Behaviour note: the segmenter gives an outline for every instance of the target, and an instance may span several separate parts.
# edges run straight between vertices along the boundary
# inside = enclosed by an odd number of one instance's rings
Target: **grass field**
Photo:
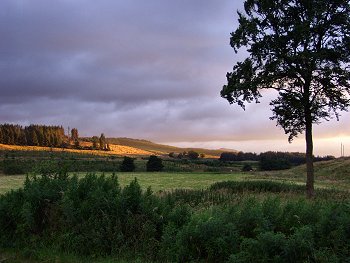
[[[154,192],[165,191],[176,189],[204,189],[216,182],[223,181],[263,180],[289,182],[299,184],[305,184],[305,175],[304,166],[300,166],[289,170],[268,172],[253,172],[243,173],[239,172],[225,173],[195,172],[183,173],[176,173],[158,172],[152,173],[148,172],[128,173],[116,173],[122,187],[128,184],[136,177],[144,189],[151,187]],[[334,189],[350,191],[350,176],[347,172],[350,166],[350,160],[334,160],[336,161],[321,162],[316,164],[316,175],[315,188],[321,188]],[[25,179],[25,175],[0,175],[0,195],[12,189],[16,189],[21,187]],[[335,169],[339,172],[328,173],[326,172],[331,169]],[[83,177],[87,173],[78,173],[79,177]],[[111,175],[111,173],[104,173],[107,175]]]
[[[144,189],[151,187],[153,191],[179,189],[177,188],[186,189],[203,189],[218,181],[239,180],[239,181],[244,180],[250,177],[249,175],[241,173],[229,173],[225,174],[211,173],[169,173],[161,172],[149,173],[143,172],[145,173],[117,173],[118,179],[122,187],[128,184],[135,178],[136,178]],[[0,195],[12,189],[16,189],[21,187],[25,179],[25,175],[16,175],[10,176],[0,175]],[[86,173],[78,173],[78,177],[83,177]],[[106,175],[111,175],[111,173],[106,173]]]
[[[284,217],[279,218],[278,214],[285,211],[287,217],[292,204],[292,221],[285,219],[287,225],[295,219],[306,217],[301,221],[312,226],[313,214],[317,212],[316,218],[328,218],[327,209],[334,209],[343,204],[347,205],[350,199],[350,176],[349,172],[350,164],[350,159],[343,158],[330,161],[315,163],[315,172],[316,202],[305,201],[304,185],[305,181],[305,166],[299,166],[288,170],[267,172],[258,171],[242,172],[235,170],[228,172],[141,172],[124,173],[117,172],[118,182],[124,190],[131,185],[135,177],[144,191],[149,187],[154,191],[153,200],[174,200],[170,202],[158,203],[169,205],[169,209],[162,212],[170,211],[170,215],[163,217],[167,220],[172,220],[172,212],[175,207],[183,205],[191,210],[186,227],[178,226],[181,233],[190,237],[194,235],[209,234],[205,239],[208,244],[215,244],[208,239],[216,237],[215,232],[206,232],[208,227],[213,231],[221,232],[231,224],[223,224],[221,220],[226,212],[225,207],[235,207],[243,210],[234,217],[227,215],[227,220],[234,220],[238,215],[243,218],[234,223],[248,224],[241,229],[245,230],[251,228],[251,216],[260,222],[262,212],[267,208],[266,215],[267,220],[272,215],[277,217],[278,221],[270,221],[274,224],[280,222]],[[131,262],[124,259],[120,260],[116,257],[103,256],[100,258],[93,255],[89,257],[84,254],[67,253],[63,250],[58,250],[54,247],[36,246],[28,246],[23,249],[12,249],[0,250],[0,262],[98,262],[102,263],[113,262]],[[22,187],[26,175],[8,175],[0,174],[0,195]],[[288,226],[283,241],[300,237],[287,232],[292,228]],[[159,231],[163,235],[159,242],[166,238],[169,230],[165,224]],[[148,260],[132,253],[132,262],[146,262]],[[77,174],[81,181],[89,178],[86,172],[77,172],[69,175]],[[281,233],[263,232],[266,237],[281,238]],[[139,223],[128,226],[136,227],[145,223],[137,217],[141,216],[136,212],[135,219]],[[158,206],[149,210],[154,214],[151,218],[157,221]],[[92,203],[84,208],[97,205],[98,211],[102,208],[97,198],[97,203]],[[96,192],[93,196],[100,196],[108,193],[108,191]],[[44,190],[39,186],[40,191],[32,190],[39,196]],[[112,172],[105,172],[106,179],[110,179]],[[295,244],[301,243],[304,235],[300,235],[301,240],[295,240]],[[329,214],[331,223],[333,219],[333,212]],[[197,227],[203,227],[202,231],[196,232]],[[88,228],[88,234],[95,233]],[[91,191],[98,189],[95,184]],[[250,204],[250,199],[258,200]],[[89,222],[80,218],[79,222]],[[344,223],[344,227],[348,225],[345,221],[338,221]],[[220,233],[217,239],[222,241]],[[299,226],[300,222],[295,227],[306,229]],[[194,232],[186,233],[192,228]],[[0,196],[4,198],[12,194]],[[145,224],[141,229],[147,229]],[[176,241],[183,242],[184,238]],[[319,210],[318,205],[324,207]],[[250,211],[246,215],[243,211]],[[101,200],[110,200],[103,197]],[[179,220],[183,218],[180,213]],[[103,218],[108,218],[105,213]],[[247,237],[242,235],[242,240]],[[99,171],[96,175],[102,175]],[[145,244],[149,244],[148,238]],[[333,243],[339,243],[339,239]],[[347,220],[348,216],[342,219]],[[317,211],[309,207],[314,207]],[[188,247],[184,243],[184,248]],[[193,250],[195,255],[197,250]],[[284,182],[280,184],[275,182]],[[341,256],[341,252],[337,252]]]

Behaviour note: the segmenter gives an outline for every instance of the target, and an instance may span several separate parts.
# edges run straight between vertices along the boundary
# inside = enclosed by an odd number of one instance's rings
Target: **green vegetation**
[[[11,262],[186,262],[267,262],[271,258],[283,262],[311,261],[316,262],[343,262],[349,255],[349,224],[350,212],[348,208],[350,184],[349,170],[350,159],[339,159],[315,163],[315,170],[318,177],[316,185],[317,201],[306,201],[304,197],[305,165],[281,171],[258,171],[258,161],[224,162],[212,159],[199,159],[193,160],[172,158],[163,160],[165,172],[146,172],[147,158],[135,159],[136,172],[118,172],[124,159],[120,158],[50,152],[36,153],[35,157],[28,153],[4,152],[1,164],[14,169],[32,167],[31,173],[27,178],[22,175],[0,175],[0,250],[0,259]],[[85,174],[84,169],[91,172],[102,169],[111,171]],[[241,172],[244,167],[252,167],[254,171]],[[73,173],[71,167],[77,169]]]
[[[99,262],[101,258],[131,261],[138,259],[143,262],[267,262],[272,259],[283,262],[330,262],[344,262],[350,255],[350,216],[348,192],[318,189],[319,201],[307,201],[302,198],[303,187],[292,184],[265,181],[237,182],[230,181],[215,183],[206,189],[196,190],[181,189],[155,194],[149,189],[143,191],[138,180],[134,179],[122,188],[116,176],[99,176],[92,174],[79,178],[75,176],[71,177],[62,170],[48,172],[39,176],[26,177],[24,188],[9,192],[0,197],[0,247],[9,251],[23,251],[22,257],[31,260],[43,260],[42,251],[52,251],[51,259],[56,255],[66,255],[71,262],[78,262],[82,259]]]
[[[154,155],[151,155],[148,160],[146,164],[146,170],[149,172],[158,172],[163,170],[164,166],[162,163],[162,159]]]
[[[120,167],[120,171],[123,172],[133,172],[135,169],[136,168],[134,163],[134,159],[130,157],[125,156],[122,163],[121,163]]]
[[[137,171],[125,173],[117,172],[120,184],[124,186],[134,178],[137,177],[142,186],[146,188],[150,186],[156,191],[163,190],[169,190],[177,188],[194,189],[203,189],[218,181],[225,181],[232,180],[237,181],[250,180],[264,180],[284,182],[293,182],[297,184],[305,184],[305,178],[304,173],[306,168],[305,165],[295,167],[289,170],[261,172],[257,171],[240,172],[245,165],[252,163],[241,162],[233,164],[230,166],[217,167],[213,166],[209,167],[194,163],[186,164],[174,163],[179,166],[174,166],[173,162],[162,161],[165,166],[164,170],[171,172],[145,173],[145,160],[136,160]],[[316,188],[332,188],[344,190],[350,190],[350,159],[343,158],[330,161],[317,162],[315,165],[315,174],[318,179],[316,183]],[[20,175],[0,175],[0,194],[6,192],[11,189],[16,189],[22,186],[25,177]],[[114,167],[119,168],[122,159],[110,160],[89,161],[90,168],[94,165],[100,165],[103,169],[107,170],[109,163],[112,171]],[[42,166],[36,165],[34,171],[39,172],[50,167],[51,162],[44,162]],[[80,176],[84,176],[83,172],[71,172]],[[253,170],[258,166],[255,162]],[[199,172],[191,172],[191,171],[200,170]],[[104,172],[111,175],[111,172]],[[92,172],[98,171],[96,168]]]

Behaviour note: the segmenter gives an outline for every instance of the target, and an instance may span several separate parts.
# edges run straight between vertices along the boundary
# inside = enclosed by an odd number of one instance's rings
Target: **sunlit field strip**
[[[152,152],[143,150],[128,146],[116,145],[110,145],[111,151],[88,150],[67,149],[61,148],[56,148],[36,146],[26,146],[8,145],[0,144],[0,150],[7,150],[12,151],[10,150],[19,151],[43,151],[64,152],[84,154],[88,154],[100,156],[121,155],[148,155],[155,154]]]

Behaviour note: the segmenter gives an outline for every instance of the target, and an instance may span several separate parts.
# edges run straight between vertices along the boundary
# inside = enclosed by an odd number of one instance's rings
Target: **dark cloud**
[[[188,143],[212,141],[221,142],[277,139],[286,141],[286,135],[267,118],[271,115],[268,103],[272,95],[268,94],[261,104],[248,106],[245,112],[237,106],[231,106],[218,96],[222,86],[226,82],[225,75],[237,60],[241,60],[244,53],[235,54],[229,45],[229,33],[235,28],[237,19],[236,9],[242,9],[243,1],[223,0],[219,2],[211,0],[148,1],[72,0],[2,0],[0,11],[0,90],[0,121],[25,124],[35,123],[56,124],[79,128],[81,135],[92,135],[104,132],[109,136],[124,136],[149,139],[162,142]],[[334,128],[319,128],[318,137],[345,136],[349,130],[343,122]],[[349,115],[344,115],[345,122],[349,123]]]
[[[1,60],[0,69],[2,77],[0,81],[3,92],[0,103],[20,103],[19,94],[23,100],[41,97],[52,99],[74,98],[79,101],[101,102],[140,103],[151,100],[187,98],[212,93],[218,84],[214,77],[217,72],[223,76],[225,71],[218,72],[218,68],[222,69],[229,53],[227,25],[222,24],[231,20],[222,13],[234,13],[236,6],[229,1],[224,1],[219,5],[211,1],[177,1],[172,3],[161,1],[144,2],[140,1],[66,1],[20,1],[6,0],[0,18],[0,31],[2,38],[0,45]],[[217,49],[222,45],[228,49]]]

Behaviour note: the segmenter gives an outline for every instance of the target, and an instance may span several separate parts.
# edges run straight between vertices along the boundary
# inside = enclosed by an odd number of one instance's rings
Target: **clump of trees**
[[[163,171],[161,170],[165,167],[164,166],[162,162],[162,159],[154,155],[151,155],[148,160],[146,164],[146,170],[149,172],[154,172]]]
[[[80,149],[97,149],[107,151],[111,151],[110,146],[106,139],[103,133],[99,136],[101,137],[93,136],[90,141],[93,143],[92,147],[81,147],[80,142],[79,133],[77,128],[68,129],[68,135],[65,135],[64,130],[62,126],[33,125],[26,126],[24,127],[20,125],[16,124],[0,124],[0,143],[3,144],[13,145],[28,146],[58,147],[67,148],[72,147],[71,144],[73,144],[75,148]]]
[[[247,152],[249,153],[239,152],[225,152],[221,154],[219,160],[224,162],[247,161],[260,161],[260,170],[279,170],[288,169],[294,166],[304,164],[306,164],[305,153],[293,152],[279,152],[269,151],[258,154],[254,153]],[[335,156],[323,156],[325,157],[316,156],[313,161],[325,161],[335,159]]]
[[[247,160],[254,161],[258,161],[260,156],[255,153],[253,153],[249,152],[245,153],[241,151],[239,152],[225,152],[221,153],[219,160],[222,161],[243,161]]]
[[[75,148],[79,148],[80,147],[79,138],[78,129],[74,128],[71,131],[71,138],[74,144]]]
[[[105,150],[107,147],[106,143],[106,139],[104,133],[101,133],[99,140],[99,149],[101,150]]]
[[[198,159],[199,155],[200,154],[192,150],[190,150],[187,155],[188,155],[188,158],[193,160]]]
[[[193,160],[195,160],[199,158],[205,158],[205,154],[203,153],[199,153],[193,150],[189,150],[191,151],[185,151],[181,153],[175,154],[177,153],[171,152],[167,155],[172,158],[182,159],[185,158]]]
[[[99,138],[96,136],[94,136],[91,138],[92,142],[93,146],[92,144],[93,149],[98,149],[99,142]]]
[[[31,125],[23,127],[21,125],[13,124],[0,124],[0,143],[5,144],[11,145],[32,146],[60,147],[62,146],[65,140],[64,130],[62,126]]]
[[[135,169],[136,168],[134,162],[134,158],[129,157],[125,156],[122,163],[121,163],[120,167],[120,171],[123,172],[133,172]]]

